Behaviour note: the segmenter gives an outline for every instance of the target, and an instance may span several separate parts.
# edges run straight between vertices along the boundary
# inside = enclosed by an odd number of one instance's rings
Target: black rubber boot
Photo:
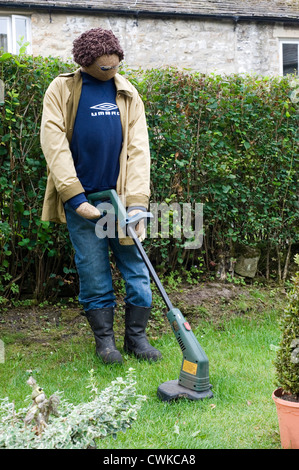
[[[124,349],[127,353],[134,354],[138,358],[152,361],[156,361],[162,358],[162,354],[152,346],[148,342],[145,331],[150,314],[152,308],[144,307],[140,307],[131,305],[127,305],[125,309],[125,332]]]
[[[97,356],[101,358],[104,363],[122,363],[123,361],[122,357],[120,353],[116,348],[114,335],[113,328],[114,308],[113,307],[109,308],[95,309],[85,312],[86,317],[89,323],[94,334],[96,345],[96,352]]]

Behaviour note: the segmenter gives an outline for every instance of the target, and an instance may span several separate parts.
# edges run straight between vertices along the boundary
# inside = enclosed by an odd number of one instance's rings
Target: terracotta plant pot
[[[290,401],[281,398],[283,392],[282,388],[278,388],[273,392],[272,397],[276,405],[277,412],[280,432],[281,444],[283,449],[299,449],[299,402]]]

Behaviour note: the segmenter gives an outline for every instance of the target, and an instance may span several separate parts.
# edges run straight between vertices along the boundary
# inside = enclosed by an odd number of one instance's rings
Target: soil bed
[[[277,307],[278,299],[284,299],[284,292],[280,293],[273,298],[269,294],[269,289],[253,289],[249,286],[242,286],[231,284],[212,282],[199,285],[181,285],[172,290],[167,286],[168,294],[174,306],[180,309],[182,313],[190,323],[193,329],[205,321],[215,324],[221,328],[221,324],[233,316],[256,315],[262,315],[264,310],[273,306]],[[13,335],[13,340],[25,344],[37,343],[46,345],[50,342],[61,340],[71,337],[86,334],[89,329],[86,318],[84,317],[82,308],[76,303],[63,305],[60,301],[60,305],[45,305],[25,307],[1,307],[0,312],[0,331],[2,337],[6,333]],[[156,307],[155,303],[149,324],[149,332],[153,338],[171,330],[166,318],[166,308]],[[115,330],[116,336],[123,336],[124,316],[123,300],[118,298],[118,306],[115,317]],[[263,295],[255,295],[263,291]]]

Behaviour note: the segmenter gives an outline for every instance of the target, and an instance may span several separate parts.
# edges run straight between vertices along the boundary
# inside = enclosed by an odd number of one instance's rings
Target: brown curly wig
[[[99,56],[117,54],[120,60],[124,59],[124,54],[119,42],[115,35],[109,30],[105,30],[101,28],[95,28],[81,34],[78,38],[74,40],[72,50],[74,61],[78,64],[84,67],[89,67]]]

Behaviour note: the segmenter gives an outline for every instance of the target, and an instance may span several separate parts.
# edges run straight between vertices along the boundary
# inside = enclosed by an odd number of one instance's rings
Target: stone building
[[[284,74],[298,70],[299,30],[299,0],[179,0],[175,1],[131,0],[76,0],[72,1],[58,0],[21,1],[7,0],[0,3],[0,47],[12,52],[18,52],[18,39],[22,37],[30,42],[28,52],[34,55],[59,56],[65,59],[71,58],[72,41],[82,32],[94,27],[102,27],[113,30],[121,42],[125,52],[125,62],[130,67],[154,68],[165,66],[176,66],[180,68],[188,68],[204,73],[254,73],[264,75],[275,75]]]

